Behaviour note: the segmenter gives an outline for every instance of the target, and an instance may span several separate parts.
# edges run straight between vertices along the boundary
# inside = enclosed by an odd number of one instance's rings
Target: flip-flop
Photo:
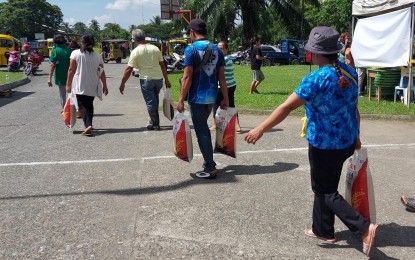
[[[370,256],[371,251],[373,247],[375,240],[376,232],[378,225],[376,224],[370,224],[369,227],[369,243],[367,244],[363,242],[363,252],[366,256]]]
[[[336,241],[336,239],[334,238],[326,238],[315,235],[311,229],[307,230],[304,230],[304,234],[309,237],[314,238],[316,238],[324,241],[328,243],[335,243]]]
[[[85,131],[84,130],[81,134],[82,136],[86,136],[90,137],[93,136],[92,131],[93,127],[92,129],[92,126],[90,126],[86,128]]]
[[[85,131],[80,134],[83,136],[85,136],[92,137],[93,135],[91,131],[85,132],[87,131]]]
[[[202,171],[200,171],[195,174],[196,176],[196,177],[200,178],[209,179],[216,179],[218,170],[217,169],[211,170],[210,171],[205,169]]]
[[[401,199],[401,203],[405,206],[408,211],[415,212],[415,199],[407,197],[407,201],[406,204],[403,198],[405,196],[402,196]]]

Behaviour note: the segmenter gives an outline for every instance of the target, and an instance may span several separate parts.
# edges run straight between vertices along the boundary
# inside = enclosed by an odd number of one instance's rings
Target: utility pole
[[[302,3],[301,10],[302,14],[300,15],[302,15],[301,19],[300,32],[300,37],[301,41],[303,39],[304,23],[304,0],[302,0],[302,1],[301,5]]]

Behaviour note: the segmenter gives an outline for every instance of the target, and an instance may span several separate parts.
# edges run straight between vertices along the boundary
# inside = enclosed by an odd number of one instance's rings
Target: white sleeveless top
[[[70,58],[76,61],[77,66],[75,74],[72,83],[72,89],[75,94],[91,96],[96,96],[102,99],[102,85],[99,77],[103,70],[100,66],[104,62],[99,54],[95,52],[90,53],[86,52],[82,53],[79,49],[72,52]]]

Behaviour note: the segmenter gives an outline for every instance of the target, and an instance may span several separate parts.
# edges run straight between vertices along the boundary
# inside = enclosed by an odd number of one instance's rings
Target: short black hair
[[[54,37],[53,42],[57,45],[62,45],[66,43],[67,42],[66,38],[62,35],[60,34],[56,34]]]

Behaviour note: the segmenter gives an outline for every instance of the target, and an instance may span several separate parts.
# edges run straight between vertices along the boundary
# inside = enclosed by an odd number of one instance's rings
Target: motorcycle
[[[164,58],[167,64],[167,70],[170,71],[179,70],[183,70],[184,68],[184,55],[180,55],[177,53],[173,53],[172,56]]]
[[[29,74],[36,75],[38,69],[43,60],[43,56],[42,58],[38,53],[34,51],[31,51],[23,54],[26,56],[26,63],[24,67],[24,73],[27,75],[31,75]]]
[[[18,72],[21,64],[21,55],[20,51],[12,51],[8,53],[8,71],[11,72]]]

